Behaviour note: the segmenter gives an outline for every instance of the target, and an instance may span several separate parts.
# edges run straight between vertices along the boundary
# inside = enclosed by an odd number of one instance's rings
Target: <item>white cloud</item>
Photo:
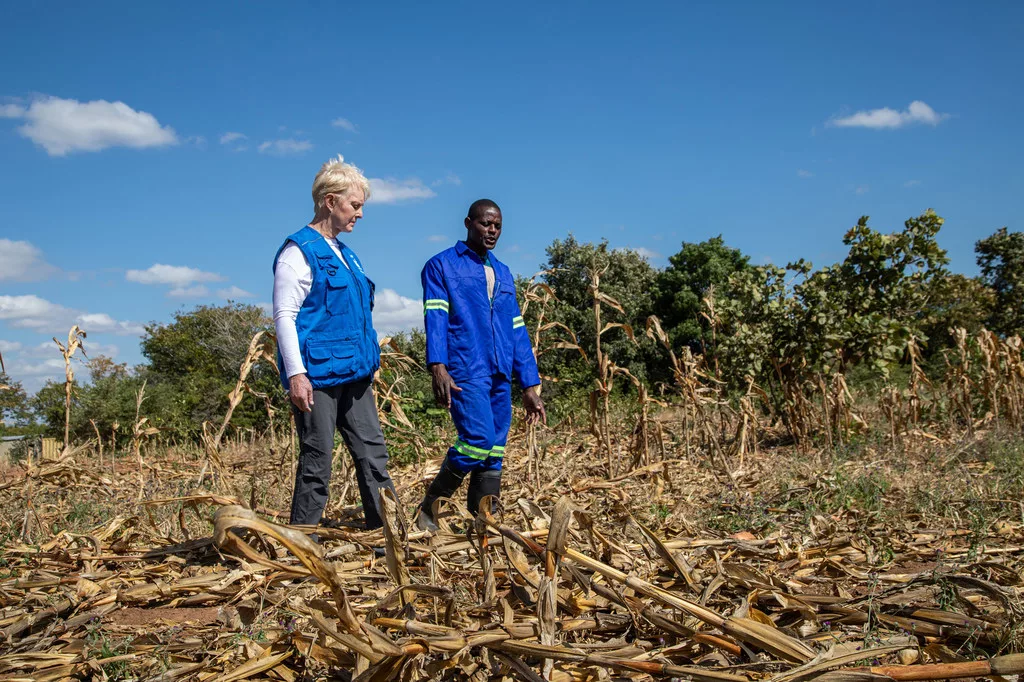
[[[0,320],[7,320],[13,327],[38,330],[48,333],[64,334],[71,325],[78,324],[85,332],[108,333],[123,335],[140,335],[144,330],[141,324],[129,321],[119,321],[104,313],[91,313],[79,311],[62,306],[33,295],[12,296],[0,295]]]
[[[808,178],[814,177],[814,173],[811,172],[804,169],[797,169],[797,175],[798,177],[807,179]]]
[[[375,306],[373,312],[373,320],[374,326],[378,333],[382,335],[411,330],[415,327],[423,327],[423,305],[421,300],[402,296],[392,289],[385,288],[377,290],[375,298]]]
[[[299,154],[312,149],[312,145],[309,141],[292,139],[279,139],[261,143],[258,147],[259,153],[281,156]]]
[[[57,272],[57,268],[45,262],[41,249],[26,241],[14,241],[7,239],[0,239],[0,281],[31,281],[44,279]]]
[[[19,342],[13,342],[0,339],[0,353],[10,353],[22,350],[22,344]]]
[[[449,236],[437,234],[433,234],[435,235],[430,235],[426,238],[428,242],[437,243],[446,242],[450,240]]]
[[[28,364],[19,364],[16,369],[16,372],[19,377],[39,377],[52,378],[56,379],[58,374],[63,384],[63,380],[65,369],[65,365],[63,357],[59,355],[59,351],[55,345],[53,345],[53,352],[58,356],[46,359],[36,363]]]
[[[873,129],[896,129],[910,124],[921,123],[935,126],[951,115],[941,114],[922,101],[913,101],[905,111],[899,111],[887,107],[857,112],[850,116],[839,118],[834,118],[827,124],[836,127],[859,127]]]
[[[142,326],[137,323],[129,322],[117,319],[104,312],[83,312],[78,315],[78,326],[88,332],[96,334],[116,334],[120,336],[129,336],[143,333]]]
[[[121,351],[117,345],[113,344],[105,344],[90,342],[87,349],[88,354],[90,358],[94,358],[98,356],[104,356],[111,359],[117,358]]]
[[[334,127],[340,128],[352,133],[357,133],[358,129],[356,125],[348,119],[340,117],[333,120],[330,124]]]
[[[27,110],[23,106],[16,104],[4,104],[0,106],[0,118],[20,118],[24,116]]]
[[[156,263],[143,270],[128,270],[125,274],[125,279],[131,282],[147,285],[161,285],[172,288],[166,294],[172,298],[201,298],[210,294],[210,290],[201,283],[208,282],[222,282],[228,278],[215,272],[207,272],[198,268],[185,265],[165,265],[161,263]]]
[[[921,185],[921,181],[916,179],[912,179],[904,183],[904,187],[908,188],[917,186]]]
[[[642,247],[630,248],[643,258],[650,260],[661,258],[661,254],[648,248]]]
[[[419,179],[411,178],[406,180],[370,178],[371,192],[369,203],[390,204],[413,200],[433,198],[437,195],[433,190],[423,184]]]
[[[218,290],[217,295],[222,298],[235,300],[245,298],[253,298],[255,295],[239,287],[233,285],[227,288]]]
[[[7,358],[8,369],[16,380],[20,382],[27,392],[34,393],[48,381],[63,383],[65,374],[65,365],[59,349],[51,339],[32,346],[24,347],[12,357]],[[90,338],[84,341],[82,351],[77,352],[73,358],[77,380],[88,380],[87,362],[101,356],[114,359],[121,355],[121,348],[115,344],[98,343]],[[65,334],[56,335],[63,341]]]
[[[198,298],[206,296],[209,294],[209,289],[203,285],[195,285],[197,286],[183,287],[175,287],[168,291],[167,296],[174,298]]]
[[[430,184],[435,187],[440,186],[445,184],[449,184],[459,186],[462,184],[461,178],[457,175],[453,173],[449,173],[443,178],[441,178]]]
[[[0,299],[0,320],[10,320],[13,326],[24,328],[43,328],[52,324],[54,320],[70,316],[74,312],[33,295],[11,296],[2,295]]]
[[[870,191],[870,187],[866,185],[860,185],[855,188],[855,192],[857,195],[861,195],[865,194]]]
[[[245,151],[249,148],[246,143],[249,139],[247,135],[239,132],[225,132],[219,139],[219,143],[222,145],[231,145],[234,152],[240,152]]]
[[[162,264],[155,264],[145,270],[137,270],[131,269],[126,272],[126,280],[149,285],[156,284],[173,286],[179,288],[183,288],[196,283],[205,282],[222,281],[226,278],[216,273],[206,272],[186,266],[174,266]]]
[[[50,356],[58,349],[52,339],[50,339],[39,343],[33,346],[25,347],[22,353],[23,356],[28,357],[45,357]]]
[[[39,97],[26,108],[16,105],[3,105],[4,117],[25,119],[26,123],[18,128],[18,133],[43,147],[50,156],[63,156],[72,152],[98,151],[113,147],[147,148],[178,144],[178,139],[174,130],[168,126],[162,126],[152,114],[135,110],[124,103],[101,100],[86,102],[55,97]]]
[[[118,335],[135,335],[143,333],[144,330],[141,324],[133,322],[116,320],[109,315],[104,313],[83,313],[78,316],[78,325],[88,332],[99,333],[110,333]]]

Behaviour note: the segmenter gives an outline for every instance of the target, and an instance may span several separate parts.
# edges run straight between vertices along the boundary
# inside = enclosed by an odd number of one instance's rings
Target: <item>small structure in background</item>
[[[51,437],[39,438],[39,453],[44,460],[53,460],[58,459],[63,447],[63,443]]]
[[[14,463],[27,458],[37,461],[42,459],[53,460],[58,458],[62,449],[62,443],[55,438],[21,435],[0,437],[0,463]]]
[[[26,436],[4,436],[0,438],[0,462],[7,461],[13,461],[18,458],[12,456],[17,450],[24,446],[24,441],[29,438]]]

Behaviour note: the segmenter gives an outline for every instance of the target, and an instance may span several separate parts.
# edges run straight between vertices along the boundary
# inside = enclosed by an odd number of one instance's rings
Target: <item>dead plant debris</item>
[[[730,487],[717,468],[677,459],[655,462],[608,481],[596,456],[589,471],[573,447],[539,464],[510,457],[503,497],[492,513],[470,518],[457,499],[441,506],[437,535],[416,532],[408,517],[430,473],[413,467],[395,472],[402,500],[386,499],[386,529],[368,532],[352,527],[319,528],[320,545],[303,530],[274,523],[284,515],[256,498],[257,479],[278,490],[289,486],[276,459],[238,450],[218,467],[240,478],[220,481],[220,491],[159,497],[151,493],[195,488],[199,460],[148,457],[147,502],[134,505],[140,480],[133,463],[120,470],[93,465],[85,450],[65,452],[61,460],[23,465],[0,488],[5,536],[0,583],[0,680],[362,680],[594,680],[671,678],[724,681],[885,680],[1012,676],[1024,671],[1024,656],[1019,655],[1024,534],[1018,519],[962,529],[919,514],[882,521],[858,512],[786,514],[786,504],[814,491],[795,487],[750,504],[759,466],[771,467],[770,455],[749,456],[733,498],[718,497],[717,514],[734,516],[745,503],[778,512],[775,524],[735,530],[702,526],[678,511],[688,503],[711,504],[699,491]],[[84,530],[74,530],[67,499],[105,500],[120,513]],[[560,474],[567,457],[577,462],[571,478]]]

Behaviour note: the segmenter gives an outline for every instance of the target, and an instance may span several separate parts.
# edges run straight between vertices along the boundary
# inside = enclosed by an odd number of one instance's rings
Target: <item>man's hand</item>
[[[307,375],[303,373],[291,376],[289,380],[289,396],[291,401],[303,412],[310,412],[313,405],[313,390]]]
[[[461,393],[462,389],[456,385],[449,374],[445,365],[438,363],[430,365],[432,377],[433,392],[437,405],[449,409],[451,408],[451,395],[452,391],[457,391]]]
[[[523,395],[523,403],[526,410],[526,420],[528,424],[546,423],[546,412],[544,404],[539,392],[539,386],[533,386],[524,390]]]

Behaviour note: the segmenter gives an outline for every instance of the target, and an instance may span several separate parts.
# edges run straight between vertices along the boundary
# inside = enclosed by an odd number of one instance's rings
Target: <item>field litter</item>
[[[285,490],[288,464],[240,452],[222,466],[239,477],[224,488],[253,494],[156,494],[191,487],[207,474],[202,462],[147,456],[148,502],[134,505],[141,484],[132,464],[122,470],[93,464],[86,449],[12,473],[1,488],[5,537],[0,585],[0,680],[319,680],[593,680],[674,678],[700,680],[909,680],[984,677],[1001,680],[1024,671],[1024,656],[1020,656],[1022,527],[1016,518],[969,530],[913,514],[897,523],[873,523],[850,513],[800,517],[771,530],[711,531],[677,515],[642,514],[687,499],[730,484],[713,471],[680,460],[656,462],[609,481],[568,448],[537,466],[511,458],[502,500],[493,513],[470,518],[456,499],[440,508],[438,534],[417,532],[408,517],[431,472],[412,467],[394,472],[402,500],[385,498],[386,526],[372,533],[345,526],[318,529],[319,545],[303,531],[274,523],[284,513],[256,497],[254,481]],[[55,501],[70,490],[109,504],[119,514],[81,533],[69,530],[69,508]]]

